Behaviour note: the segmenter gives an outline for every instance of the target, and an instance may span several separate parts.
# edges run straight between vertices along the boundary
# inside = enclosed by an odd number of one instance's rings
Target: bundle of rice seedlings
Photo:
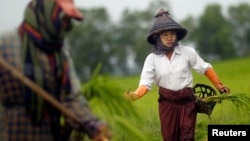
[[[237,111],[249,111],[250,107],[250,94],[244,93],[234,93],[230,94],[223,94],[207,97],[203,99],[206,102],[216,102],[218,103],[216,104],[221,103],[225,101],[227,101],[232,104],[231,105],[235,107]]]

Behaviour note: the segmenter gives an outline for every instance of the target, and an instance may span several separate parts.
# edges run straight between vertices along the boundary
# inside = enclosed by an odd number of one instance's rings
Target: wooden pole
[[[43,98],[53,106],[59,110],[62,114],[72,119],[78,123],[81,124],[81,123],[80,119],[69,110],[67,109],[53,97],[47,92],[31,80],[24,75],[24,74],[19,71],[15,70],[17,69],[15,68],[4,60],[1,56],[0,58],[0,66],[1,66],[5,69],[9,71],[10,71],[11,74],[25,85],[35,92],[37,95]],[[108,141],[110,140],[105,137],[104,138],[103,136],[102,141]]]
[[[9,71],[10,71],[11,74],[20,81],[32,90],[38,95],[43,98],[53,106],[58,109],[61,113],[77,122],[77,123],[81,123],[80,119],[70,111],[67,109],[53,97],[43,89],[35,83],[32,81],[19,71],[15,70],[17,69],[15,68],[8,63],[1,57],[0,58],[0,65],[5,69]]]

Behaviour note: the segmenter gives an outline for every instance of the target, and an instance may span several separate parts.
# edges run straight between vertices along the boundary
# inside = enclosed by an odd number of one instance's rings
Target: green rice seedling
[[[210,123],[217,124],[249,124],[250,120],[249,118],[250,112],[249,113],[250,105],[250,94],[244,93],[233,93],[231,94],[225,94],[208,97],[209,98],[204,99],[204,101],[209,102],[216,102],[216,105],[211,116],[211,120]]]
[[[148,137],[140,131],[141,129],[136,126],[142,118],[138,113],[135,108],[133,104],[125,99],[123,95],[124,91],[119,85],[113,83],[111,77],[107,75],[100,75],[99,73],[101,68],[101,64],[99,64],[96,69],[93,73],[91,79],[87,82],[82,85],[82,90],[83,94],[89,102],[91,107],[96,114],[106,120],[111,127],[112,131],[112,134],[114,134],[113,140],[121,140],[128,141],[137,139],[138,141],[143,140]],[[138,124],[141,125],[143,124]]]
[[[250,111],[249,113],[250,105],[250,94],[246,93],[233,93],[231,94],[218,94],[214,96],[206,97],[208,98],[203,99],[203,101],[208,102],[216,102],[216,104],[210,116],[208,116],[205,114],[198,114],[198,118],[196,126],[196,140],[199,141],[203,141],[207,139],[207,125],[212,124],[224,124],[222,125],[229,124],[235,124],[233,125],[242,124],[249,124],[250,122],[249,115],[250,117]]]
[[[220,102],[218,103],[222,102],[226,100],[230,101],[236,108],[238,110],[244,110],[244,111],[248,109],[250,109],[250,95],[246,93],[234,93],[230,94],[224,94],[212,96],[208,97],[203,100],[206,102],[211,102],[215,101],[216,102]]]

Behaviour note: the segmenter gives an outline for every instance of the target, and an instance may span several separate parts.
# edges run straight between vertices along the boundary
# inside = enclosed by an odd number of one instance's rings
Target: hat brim
[[[67,15],[75,19],[80,21],[83,20],[83,16],[81,12],[76,8],[72,0],[55,0],[57,3]]]
[[[165,27],[167,28],[163,28],[157,29],[152,32],[150,32],[150,33],[147,37],[148,44],[149,43],[153,45],[157,44],[156,43],[155,35],[156,35],[163,31],[168,30],[175,30],[177,33],[176,32],[177,36],[177,41],[179,41],[183,39],[187,34],[188,31],[184,28],[177,27],[179,28],[171,27],[173,28]]]

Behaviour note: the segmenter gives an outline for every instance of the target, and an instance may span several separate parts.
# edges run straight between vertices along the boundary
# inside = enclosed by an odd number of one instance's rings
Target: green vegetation
[[[224,85],[228,86],[231,90],[232,95],[235,96],[232,99],[236,97],[240,99],[237,101],[246,102],[246,104],[235,104],[235,102],[229,99],[216,104],[215,108],[210,117],[204,114],[198,114],[197,120],[196,135],[196,141],[205,141],[207,138],[207,124],[249,124],[250,122],[248,108],[249,103],[249,99],[243,99],[245,98],[249,98],[250,90],[249,83],[250,73],[249,69],[250,57],[247,58],[241,58],[219,62],[215,62],[211,63],[213,66]],[[99,112],[105,107],[105,104],[100,105],[94,100],[90,100],[90,105],[95,108],[93,109],[103,117],[108,117],[107,120],[111,125],[114,138],[114,141],[131,141],[129,140],[138,141],[146,141],[147,138],[150,141],[157,141],[161,140],[160,126],[158,116],[158,105],[157,101],[158,95],[156,86],[146,95],[142,98],[134,102],[130,102],[123,100],[119,98],[119,107],[113,106],[116,108],[128,112],[122,104],[127,104],[132,112],[136,112],[140,117],[134,116],[131,113],[126,116],[118,112],[116,117],[114,116],[114,112],[110,118],[110,114],[106,109],[104,114]],[[135,76],[117,77],[113,77],[109,78],[109,81],[104,81],[98,82],[104,85],[109,85],[109,89],[115,88],[114,93],[118,97],[122,97],[125,92],[129,89],[134,90],[138,87],[139,75],[133,75]],[[212,85],[205,76],[198,74],[194,72],[194,83],[202,83]],[[104,98],[111,102],[115,99],[109,98]],[[99,100],[104,99],[102,95]],[[98,88],[102,89],[101,87]]]

